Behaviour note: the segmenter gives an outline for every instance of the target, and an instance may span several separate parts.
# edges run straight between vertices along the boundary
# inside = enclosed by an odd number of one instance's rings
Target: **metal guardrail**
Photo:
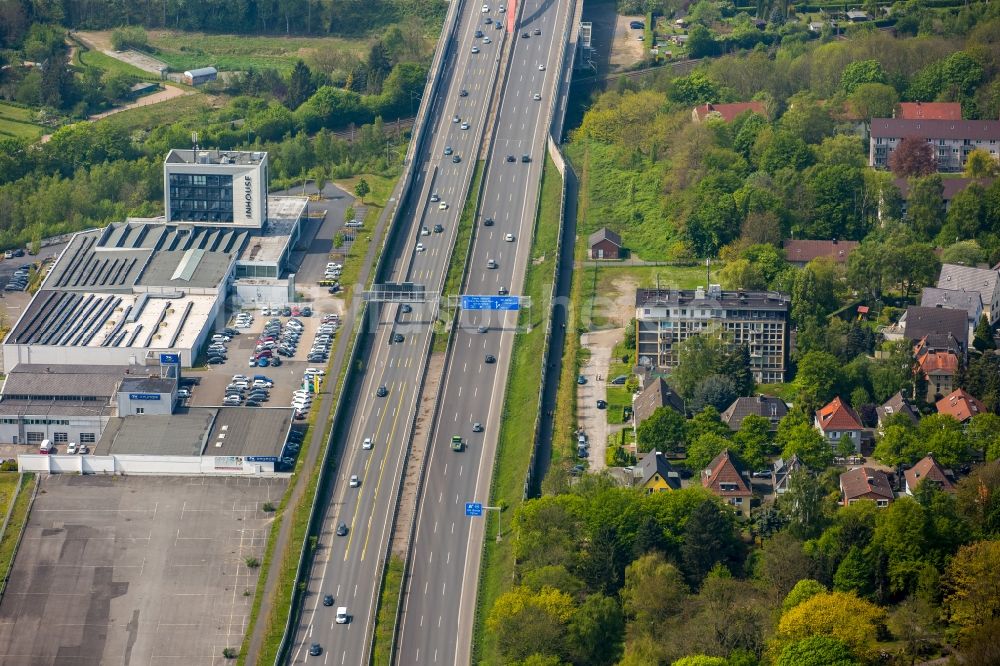
[[[376,267],[372,275],[376,282],[384,272],[388,255],[384,250],[393,243],[395,234],[399,232],[398,221],[413,180],[413,157],[422,146],[424,138],[425,120],[437,91],[442,62],[453,40],[455,29],[455,19],[464,0],[459,0],[451,4],[443,29],[444,37],[438,44],[432,64],[427,85],[414,124],[412,139],[404,161],[403,177],[396,189],[397,194],[394,208],[384,236],[382,247]],[[308,581],[314,556],[310,547],[311,538],[319,535],[324,511],[320,501],[324,497],[332,469],[330,462],[337,434],[342,422],[345,402],[341,398],[335,407],[330,435],[327,441],[318,483],[312,505],[306,538],[303,542],[291,598],[291,608],[281,642],[275,658],[275,665],[280,666],[287,660],[301,614],[301,604],[304,591],[301,586]],[[341,397],[347,393],[355,379],[354,365],[359,359],[359,354],[369,313],[368,304],[363,303],[359,315],[360,325],[351,350],[346,359],[348,367],[340,393]]]

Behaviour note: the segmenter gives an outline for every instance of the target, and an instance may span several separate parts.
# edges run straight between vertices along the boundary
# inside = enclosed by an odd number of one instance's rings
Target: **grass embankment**
[[[160,126],[188,120],[202,120],[206,124],[212,121],[208,113],[214,109],[208,96],[200,94],[190,94],[157,103],[120,111],[95,122],[122,129],[128,133],[139,130],[149,131]]]
[[[442,298],[459,294],[465,272],[478,203],[482,180],[484,161],[480,160],[477,164],[473,174],[464,208],[459,219],[456,241],[446,276]],[[451,313],[447,308],[440,308],[438,314],[438,319],[435,323],[435,331],[439,333],[433,337],[433,352],[443,352],[447,351],[448,337],[445,328]]]
[[[0,138],[9,137],[30,141],[37,139],[47,130],[43,127],[34,123],[35,112],[31,109],[0,102]]]
[[[344,266],[340,281],[345,290],[341,295],[348,303],[358,281],[362,268],[362,261],[368,250],[378,220],[392,193],[396,180],[373,174],[360,174],[346,179],[334,180],[335,184],[353,194],[356,185],[362,178],[369,184],[370,192],[364,196],[364,205],[366,209],[363,228],[356,230],[355,241],[351,243],[346,254],[342,257]],[[376,257],[373,265],[378,262]],[[362,205],[359,200],[358,205]]]
[[[5,532],[0,537],[0,577],[8,574],[18,546],[22,530],[27,520],[32,496],[33,485],[36,481],[35,475],[30,473],[21,475],[15,472],[0,474],[3,479],[0,489],[5,499],[3,503],[3,512],[0,516],[0,523],[6,515],[12,496],[14,504]]]
[[[175,72],[212,65],[221,71],[244,71],[250,67],[261,68],[274,68],[285,74],[290,72],[299,59],[308,60],[315,53],[364,56],[367,48],[367,40],[330,37],[278,37],[234,35],[175,31],[156,30],[148,32],[151,55],[164,62]]]
[[[375,628],[375,640],[372,658],[373,666],[389,666],[397,608],[401,593],[404,570],[404,561],[399,557],[394,555],[390,559],[382,583],[379,601],[379,608]]]
[[[523,293],[531,297],[534,304],[530,311],[531,332],[518,335],[515,341],[506,394],[490,495],[490,505],[504,507],[503,525],[509,538],[496,542],[497,522],[491,512],[487,523],[477,602],[473,644],[473,663],[501,664],[494,636],[486,631],[485,620],[496,599],[511,586],[514,566],[509,528],[513,510],[522,503],[523,485],[535,439],[534,427],[540,389],[540,361],[543,357],[546,328],[550,307],[549,300],[555,267],[561,185],[559,172],[547,157],[545,166],[532,252],[532,260],[528,268]],[[521,313],[521,326],[528,324],[529,310]]]
[[[305,490],[293,507],[288,505],[294,488],[294,476],[283,498],[269,533],[255,597],[238,663],[245,664],[248,644],[260,611],[264,586],[270,566],[279,557],[280,575],[269,615],[264,620],[267,624],[257,663],[273,663],[280,647],[288,616],[291,611],[291,602],[302,545],[308,533],[312,503],[319,481],[322,465],[316,465],[310,469]],[[366,227],[372,229],[394,186],[394,181],[376,176],[364,176],[372,190],[366,197]],[[323,446],[329,439],[333,425],[332,417],[321,429],[315,423],[316,413],[311,413],[307,421],[308,429],[296,464],[295,475],[300,473],[313,445]],[[348,256],[353,261],[344,261],[344,275],[351,271],[352,283],[357,280],[371,234],[366,234],[363,248],[357,241]],[[335,381],[324,385],[323,391],[332,390],[334,410],[341,394],[350,364],[345,362]],[[277,533],[282,520],[290,515],[293,522],[291,536],[280,554],[275,553]],[[351,348],[362,324],[358,319],[345,343]],[[351,191],[361,175],[346,181],[337,181],[339,185]],[[329,373],[333,357],[326,368]]]
[[[108,73],[119,73],[145,80],[161,80],[158,75],[146,71],[107,55],[96,49],[91,49],[77,39],[70,37],[76,47],[73,63],[79,66],[96,68]]]

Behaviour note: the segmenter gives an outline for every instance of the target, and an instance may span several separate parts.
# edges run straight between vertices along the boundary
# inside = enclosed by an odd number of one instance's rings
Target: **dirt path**
[[[589,471],[595,473],[606,468],[605,453],[607,446],[609,427],[607,421],[607,410],[597,408],[597,400],[607,400],[606,385],[612,350],[623,337],[625,329],[617,328],[585,333],[581,338],[581,345],[591,352],[590,360],[579,371],[587,380],[585,384],[577,385],[578,426],[587,434],[590,445],[589,452]]]
[[[93,121],[127,110],[155,104],[186,95],[192,94],[192,91],[168,84],[164,84],[164,90],[143,97],[132,103],[127,104],[89,117],[88,120]]]
[[[630,21],[640,21],[645,22],[645,16],[632,16],[618,15],[616,21],[614,40],[611,51],[610,62],[613,70],[625,69],[642,60],[644,56],[645,43],[637,38],[644,34],[644,30],[636,30],[629,27]]]

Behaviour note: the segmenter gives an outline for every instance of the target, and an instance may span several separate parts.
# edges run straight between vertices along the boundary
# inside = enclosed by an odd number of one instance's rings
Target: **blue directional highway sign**
[[[467,310],[492,310],[515,311],[519,310],[520,306],[520,296],[493,296],[471,295],[463,295],[461,298],[461,308]]]
[[[481,503],[466,502],[465,505],[465,515],[472,517],[478,517],[482,516],[483,507]]]

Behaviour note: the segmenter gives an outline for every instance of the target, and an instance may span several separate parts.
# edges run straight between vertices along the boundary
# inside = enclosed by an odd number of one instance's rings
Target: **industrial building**
[[[267,153],[226,151],[172,150],[164,163],[165,217],[130,220],[76,234],[57,261],[2,345],[7,368],[18,364],[134,366],[157,365],[161,353],[178,354],[183,366],[190,367],[213,330],[225,320],[227,301],[235,308],[255,303],[279,303],[294,300],[294,276],[288,275],[288,258],[298,238],[309,200],[304,197],[267,197]]]
[[[747,345],[755,381],[759,383],[779,383],[784,381],[787,368],[789,296],[775,292],[761,292],[723,291],[719,285],[710,285],[707,291],[702,287],[692,290],[662,289],[640,289],[636,291],[637,357],[639,364],[667,370],[678,365],[678,346],[692,335],[704,333],[723,338],[732,345]]]

